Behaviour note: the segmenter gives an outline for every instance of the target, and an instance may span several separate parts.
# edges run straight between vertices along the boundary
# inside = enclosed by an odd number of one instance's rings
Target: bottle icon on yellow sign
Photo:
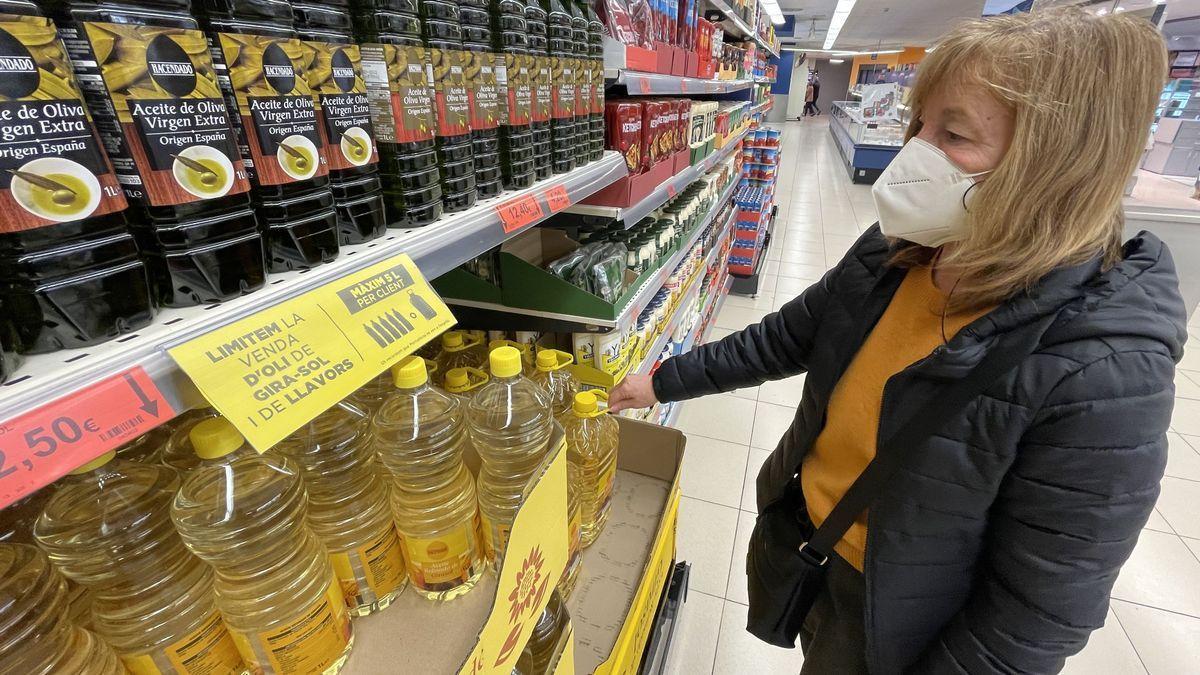
[[[432,600],[447,600],[463,595],[475,586],[484,568],[484,551],[478,537],[477,499],[474,481],[463,460],[463,450],[468,444],[461,399],[431,387],[423,359],[411,355],[393,368],[394,393],[373,417],[373,425],[377,455],[391,476],[392,505],[403,540],[412,587],[421,595]]]
[[[216,603],[243,658],[252,671],[266,675],[335,674],[341,669],[352,647],[353,637],[345,601],[324,546],[307,523],[307,497],[300,468],[295,461],[274,451],[259,455],[228,420],[218,417],[198,422],[188,435],[201,463],[187,478],[171,503],[171,517],[188,548],[214,568]]]

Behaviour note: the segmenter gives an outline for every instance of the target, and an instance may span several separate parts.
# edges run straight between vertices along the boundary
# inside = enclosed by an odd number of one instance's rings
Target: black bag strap
[[[1029,327],[1029,331],[1022,331],[1024,339],[1011,340],[1008,345],[1001,344],[990,350],[971,372],[951,383],[946,390],[920,409],[888,438],[878,443],[876,455],[805,544],[801,546],[800,553],[818,566],[824,565],[836,544],[871,501],[880,494],[886,483],[930,434],[930,419],[960,410],[982,393],[989,386],[1020,363],[1035,349],[1044,330],[1054,320],[1052,315]]]

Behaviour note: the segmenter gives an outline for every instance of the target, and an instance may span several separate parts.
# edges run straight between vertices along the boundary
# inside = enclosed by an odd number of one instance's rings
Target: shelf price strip
[[[571,205],[571,201],[567,192],[564,186],[560,185],[550,189],[545,193],[547,204],[551,213],[556,213]]]
[[[228,418],[257,450],[263,452],[452,325],[456,320],[405,253],[320,287],[167,350],[208,401],[223,415]]]
[[[501,220],[503,229],[506,234],[510,234],[546,216],[539,202],[533,194],[527,194],[502,202],[494,207]]]
[[[175,412],[142,367],[135,367],[0,424],[0,508],[5,507],[91,460],[145,433],[175,416]]]

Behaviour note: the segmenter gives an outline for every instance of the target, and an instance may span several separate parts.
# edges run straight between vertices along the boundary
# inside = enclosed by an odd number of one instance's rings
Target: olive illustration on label
[[[369,134],[362,127],[355,126],[347,129],[343,134],[339,145],[343,155],[353,166],[361,166],[367,164],[373,156],[372,141]]]
[[[43,157],[29,162],[16,170],[8,170],[12,177],[11,191],[18,204],[27,211],[45,219],[57,222],[66,222],[87,218],[99,205],[101,197],[101,187],[97,178],[84,166],[68,159],[57,157]]]
[[[213,147],[200,145],[188,147],[173,157],[172,174],[176,182],[192,195],[205,199],[225,196],[234,184],[234,167],[226,155]]]
[[[309,139],[301,135],[290,135],[280,143],[276,154],[277,160],[284,172],[294,179],[303,180],[313,177],[317,170],[320,162],[318,149]]]

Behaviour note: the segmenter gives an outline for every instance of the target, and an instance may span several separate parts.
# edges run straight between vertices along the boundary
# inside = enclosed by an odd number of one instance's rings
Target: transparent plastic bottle
[[[568,462],[567,471],[568,476],[567,493],[568,543],[568,560],[562,576],[557,585],[557,590],[564,597],[569,598],[577,582],[582,565],[581,511],[579,491],[578,468]]]
[[[171,517],[188,548],[214,568],[216,601],[235,643],[252,672],[275,675],[338,673],[354,644],[349,615],[325,548],[307,523],[307,499],[299,465],[274,451],[259,455],[226,418],[202,420],[190,432],[191,443],[203,463],[188,476],[171,504]]]
[[[199,466],[203,461],[197,456],[190,437],[191,430],[199,423],[205,420],[218,417],[218,413],[213,408],[204,408],[189,411],[175,420],[170,434],[158,455],[158,461],[177,470],[181,474],[181,479],[185,481],[192,470]]]
[[[489,358],[492,380],[480,389],[468,405],[468,416],[471,438],[482,462],[478,478],[479,504],[485,545],[496,569],[500,569],[509,534],[526,485],[545,457],[552,431],[553,419],[548,395],[537,385],[521,374],[521,355],[516,348],[505,346],[492,351]]]
[[[454,368],[445,374],[445,390],[462,398],[466,401],[473,397],[475,392],[489,381],[490,377],[487,372],[477,368],[467,368]]]
[[[396,390],[391,369],[388,369],[349,395],[345,400],[372,416]],[[428,375],[433,379],[438,371],[437,363],[427,357],[424,361]]]
[[[124,675],[126,671],[112,648],[92,633],[73,624],[68,617],[68,594],[65,580],[40,550],[28,544],[0,543],[0,627],[0,672],[24,675]]]
[[[484,358],[482,351],[482,343],[478,338],[463,331],[447,331],[441,335],[441,350],[435,360],[438,365],[437,372],[444,374],[455,368],[466,367],[480,368],[483,364]]]
[[[315,418],[275,446],[274,450],[291,457],[301,466],[308,497],[308,524],[326,546],[351,616],[364,616],[387,607],[407,584],[407,573],[401,544],[389,503],[388,487],[373,462],[374,447],[369,414],[343,401]]]
[[[487,351],[489,354],[496,349],[506,346],[514,348],[520,352],[522,367],[522,374],[532,379],[536,371],[535,360],[532,346],[529,344],[506,339],[497,339],[489,341]]]
[[[170,520],[169,505],[180,484],[179,474],[170,467],[122,461],[111,451],[73,471],[46,506],[33,529],[37,542],[64,575],[91,590],[95,631],[114,647],[131,672],[207,675],[234,675],[248,671],[214,603],[212,569],[189,551]]]
[[[532,673],[549,673],[561,655],[565,645],[566,629],[570,617],[558,590],[552,592],[550,600],[534,627],[529,640],[528,648],[531,653]]]
[[[532,377],[533,381],[542,386],[550,396],[554,416],[561,424],[565,424],[564,416],[570,413],[575,395],[579,390],[580,386],[579,382],[567,367],[573,363],[575,357],[561,350],[543,349],[536,354],[536,370]]]
[[[616,471],[619,429],[616,421],[607,415],[607,407],[601,408],[597,400],[607,401],[607,394],[597,391],[576,393],[571,414],[564,423],[569,463],[576,467],[581,509],[580,513],[582,544],[585,548],[595,541],[607,521]]]
[[[404,542],[411,583],[416,592],[429,599],[443,601],[463,595],[475,586],[485,566],[484,548],[479,540],[476,490],[472,477],[463,461],[463,450],[468,442],[460,399],[431,387],[422,359],[410,356],[393,368],[395,392],[373,419],[377,454],[391,476],[392,504]]]

